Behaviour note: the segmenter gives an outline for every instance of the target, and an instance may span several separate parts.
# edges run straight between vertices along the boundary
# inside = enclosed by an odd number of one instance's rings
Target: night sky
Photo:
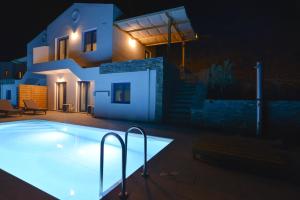
[[[186,8],[195,30],[200,36],[200,40],[189,45],[187,49],[188,62],[196,69],[206,67],[215,62],[221,61],[228,57],[235,59],[239,65],[247,65],[260,59],[265,60],[269,65],[285,68],[289,67],[294,69],[298,68],[300,27],[299,18],[300,8],[298,3],[286,0],[278,3],[274,1],[257,1],[241,0],[237,1],[223,0],[200,0],[196,1],[180,0],[153,0],[149,1],[135,0],[103,1],[66,1],[60,0],[46,1],[42,0],[37,2],[26,1],[2,3],[0,10],[1,27],[0,48],[0,61],[5,61],[24,56],[26,55],[26,43],[31,40],[62,12],[70,6],[73,2],[110,3],[115,3],[126,15],[122,17],[130,17],[161,10],[184,5]],[[300,76],[300,70],[294,72]],[[201,58],[198,62],[196,58]]]

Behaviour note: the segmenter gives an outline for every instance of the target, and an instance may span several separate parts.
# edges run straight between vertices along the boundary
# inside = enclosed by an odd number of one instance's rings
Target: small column
[[[262,95],[262,83],[263,79],[262,68],[262,64],[259,62],[258,61],[256,66],[257,80],[257,93],[256,97],[257,103],[257,113],[256,130],[256,134],[259,138],[262,134],[262,127],[263,123],[262,118],[262,100],[263,102]]]

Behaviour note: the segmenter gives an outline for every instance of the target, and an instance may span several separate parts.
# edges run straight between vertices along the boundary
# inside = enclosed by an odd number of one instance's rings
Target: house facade
[[[19,84],[47,86],[48,90],[47,106],[49,110],[64,110],[67,106],[69,111],[85,112],[93,108],[95,117],[113,118],[144,121],[160,121],[163,114],[164,80],[167,64],[163,58],[156,56],[155,47],[149,45],[156,36],[150,35],[147,41],[143,41],[144,36],[139,38],[135,35],[140,31],[146,31],[150,33],[150,29],[143,29],[133,22],[143,18],[138,19],[116,20],[123,14],[114,4],[95,4],[75,3],[59,16],[31,41],[27,45],[27,72]],[[151,24],[152,29],[164,28]],[[134,27],[136,31],[126,30]],[[174,42],[177,35],[172,35]],[[158,36],[156,44],[160,44]],[[185,15],[185,10],[180,9]],[[122,24],[127,24],[127,27]]]

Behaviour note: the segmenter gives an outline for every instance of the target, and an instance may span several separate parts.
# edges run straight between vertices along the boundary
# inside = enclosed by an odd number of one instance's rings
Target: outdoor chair
[[[22,111],[18,109],[14,109],[10,102],[7,100],[0,100],[0,113],[4,113],[7,117],[10,114],[20,114],[21,116],[22,112]]]
[[[46,116],[47,110],[46,108],[42,108],[38,107],[36,103],[32,100],[23,100],[25,108],[24,107],[24,111],[33,111],[34,115],[35,114],[38,112],[44,112]]]

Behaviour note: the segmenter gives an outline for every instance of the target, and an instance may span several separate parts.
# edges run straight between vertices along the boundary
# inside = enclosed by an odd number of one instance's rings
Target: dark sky
[[[249,51],[256,49],[273,49],[287,54],[298,55],[300,31],[299,15],[300,6],[295,2],[285,0],[278,3],[274,1],[266,1],[262,0],[258,1],[241,0],[237,1],[223,0],[150,0],[130,0],[108,1],[72,1],[56,0],[48,1],[41,0],[36,2],[26,1],[15,2],[9,1],[1,4],[0,11],[1,28],[0,47],[0,61],[4,61],[25,56],[26,54],[26,43],[31,40],[62,12],[74,2],[83,2],[114,3],[129,17],[159,10],[185,5],[195,30],[201,36],[208,37],[215,41],[219,41],[219,46],[233,46],[249,46]]]

